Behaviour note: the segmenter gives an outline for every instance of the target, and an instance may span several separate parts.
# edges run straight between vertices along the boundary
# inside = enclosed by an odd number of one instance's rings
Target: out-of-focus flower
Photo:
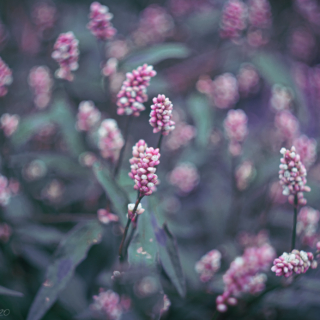
[[[71,71],[74,71],[78,69],[78,64],[79,52],[78,48],[79,42],[75,37],[72,31],[60,34],[54,45],[54,50],[52,54],[52,58],[58,62],[60,67],[56,72],[55,75],[58,78],[65,79],[69,81],[72,81],[74,77]]]
[[[296,117],[290,112],[286,110],[277,113],[275,117],[275,125],[281,138],[290,142],[293,139],[299,134],[299,123]]]
[[[150,79],[156,75],[156,73],[153,69],[153,66],[148,66],[146,63],[131,72],[126,74],[126,79],[123,84],[117,96],[117,104],[118,108],[117,113],[120,115],[128,115],[139,116],[141,111],[145,110],[143,103],[147,101],[148,98],[147,93],[147,88],[150,83]]]
[[[287,197],[283,195],[283,189],[281,185],[280,185],[278,181],[272,183],[270,187],[269,193],[271,201],[274,203],[278,204],[282,204],[286,203],[287,199]]]
[[[52,203],[58,203],[61,199],[64,192],[64,186],[62,182],[55,179],[54,179],[45,187],[42,193],[43,197],[48,200]]]
[[[238,189],[241,191],[245,190],[253,179],[256,172],[252,162],[250,161],[245,161],[239,165],[236,169],[235,174],[236,184]]]
[[[9,187],[11,194],[11,195],[15,195],[18,194],[18,193],[20,189],[20,182],[17,180],[13,178],[10,178],[9,183]]]
[[[12,233],[12,230],[10,226],[6,223],[0,223],[0,240],[5,243],[9,240]]]
[[[317,233],[318,224],[320,219],[320,212],[310,207],[302,207],[298,215],[297,229],[297,233],[301,238],[303,243],[308,245],[312,248],[316,242],[319,238],[319,236]]]
[[[116,30],[113,26],[111,22],[113,15],[109,11],[109,7],[102,5],[98,2],[93,2],[90,7],[90,16],[89,14],[90,21],[87,26],[93,35],[99,40],[105,41],[108,39],[112,39],[116,33]]]
[[[303,192],[310,192],[310,187],[306,186],[307,181],[306,178],[307,172],[304,166],[300,160],[300,155],[296,151],[295,147],[292,147],[290,150],[283,148],[279,151],[283,156],[280,161],[281,163],[279,167],[280,168],[279,173],[280,184],[282,185],[283,189],[283,194],[288,197],[288,201],[293,205],[295,196],[297,196],[298,202],[297,204],[304,205],[308,202],[306,200],[304,197]]]
[[[107,317],[108,320],[118,320],[120,319],[123,312],[122,305],[121,307],[120,299],[119,295],[115,292],[109,290],[107,291],[100,291],[99,295],[97,296],[93,296],[94,302],[94,303],[90,306],[92,310],[97,312],[102,315]]]
[[[24,178],[28,181],[34,181],[39,179],[45,176],[47,172],[47,168],[45,163],[41,160],[37,159],[32,161],[31,162],[23,167],[23,171],[22,171]]]
[[[118,60],[117,59],[112,57],[111,59],[110,57],[104,65],[102,69],[102,75],[106,77],[110,77],[108,76],[115,74],[117,71],[118,64]]]
[[[235,39],[239,38],[242,32],[247,26],[247,7],[245,3],[241,1],[237,0],[229,0],[224,6],[221,18],[220,25],[220,36],[223,38]]]
[[[95,154],[90,152],[85,152],[81,154],[80,153],[79,159],[79,163],[83,166],[88,167],[92,167],[92,166],[97,160],[97,158]]]
[[[289,110],[291,107],[293,100],[293,93],[291,89],[278,84],[274,84],[272,88],[270,103],[271,108],[275,110],[276,111]]]
[[[76,128],[80,131],[88,131],[98,124],[99,121],[101,116],[100,111],[97,109],[92,101],[82,101],[79,105],[77,117],[77,121]]]
[[[311,23],[318,25],[320,24],[320,7],[317,1],[315,0],[295,0],[295,3],[296,7],[301,14]]]
[[[20,119],[21,118],[17,115],[11,115],[7,113],[6,113],[2,115],[0,119],[1,125],[2,130],[3,128],[4,133],[7,137],[11,136],[17,129],[19,125]]]
[[[259,84],[260,78],[257,71],[253,65],[248,63],[242,65],[237,76],[238,86],[239,91],[241,95],[245,97],[251,94],[253,94],[257,92],[259,88]]]
[[[153,98],[153,105],[151,105],[150,119],[149,122],[153,128],[154,126],[153,133],[161,132],[162,135],[168,135],[171,131],[175,129],[175,123],[172,119],[172,110],[173,106],[170,100],[163,95],[158,94],[158,97]]]
[[[121,133],[118,127],[117,122],[113,119],[104,119],[101,124],[98,131],[99,140],[98,145],[101,154],[103,158],[110,159],[114,162],[118,159],[121,149],[124,145],[124,141]]]
[[[50,102],[51,96],[51,92],[53,84],[53,81],[51,76],[50,71],[46,66],[37,66],[39,67],[34,67],[30,70],[28,82],[34,93],[34,102],[37,108],[42,109],[46,108]]]
[[[2,206],[6,206],[9,202],[11,197],[11,193],[9,188],[8,179],[0,174],[0,205]]]
[[[5,62],[0,58],[0,97],[4,96],[6,95],[8,90],[7,87],[7,86],[11,84],[13,80],[12,76],[12,72]]]
[[[33,21],[37,27],[41,32],[45,31],[45,30],[53,28],[56,20],[56,12],[57,12],[56,8],[52,2],[46,1],[42,1],[37,3],[36,3],[34,7],[33,6],[32,15]]]
[[[135,43],[139,46],[143,46],[164,41],[167,37],[171,35],[174,27],[174,22],[172,18],[168,13],[165,8],[158,5],[153,4],[144,9],[140,19],[138,28],[134,31],[132,35]]]
[[[182,195],[185,195],[191,192],[198,184],[200,179],[199,174],[197,169],[192,163],[186,162],[187,163],[182,163],[175,167],[172,172],[168,174],[168,179],[169,183],[177,187]]]
[[[295,139],[294,138],[293,145],[294,145],[296,149],[298,154],[300,155],[300,159],[301,161],[306,167],[307,168],[311,166],[315,163],[317,154],[317,143],[315,139],[310,138],[310,139],[305,135],[301,135],[301,136]]]
[[[150,296],[155,293],[159,290],[159,284],[157,280],[154,276],[144,276],[140,281],[136,282],[135,287],[134,286],[135,293],[138,297],[143,298]],[[137,250],[142,254],[146,255],[147,256],[148,254],[145,250],[144,252],[142,247],[141,247]]]
[[[163,299],[163,306],[160,311],[161,315],[162,314],[168,311],[171,305],[171,302],[166,294],[164,294]]]
[[[232,156],[236,156],[240,154],[242,148],[241,144],[245,139],[248,133],[247,122],[247,117],[244,111],[240,109],[236,110],[229,110],[227,116],[224,122],[224,127],[227,137],[230,141],[229,146],[229,151]]]
[[[104,209],[100,209],[97,211],[98,219],[99,221],[104,224],[109,224],[111,222],[117,222],[119,219],[120,218],[116,215],[109,212],[108,210]]]
[[[244,232],[240,233],[238,238],[238,242],[239,242],[241,246],[245,248],[258,246],[259,247],[263,246],[265,244],[269,243],[269,240],[268,231],[264,229],[262,231],[261,229],[257,235],[250,234],[252,233]]]
[[[208,0],[187,0],[189,1],[183,0],[169,0],[169,6],[171,10],[172,13],[176,16],[181,16],[194,13],[198,11],[203,11],[203,12],[211,9],[212,7],[212,3]]]
[[[274,264],[270,271],[275,272],[276,276],[281,276],[290,277],[294,273],[299,274],[304,273],[311,267],[316,265],[311,265],[314,258],[313,254],[311,252],[299,251],[294,249],[291,253],[284,252],[280,257],[275,259],[273,263]]]
[[[297,28],[299,29],[295,29],[291,36],[291,38],[289,44],[289,48],[292,55],[296,58],[305,61],[309,61],[313,55],[315,46],[315,41],[314,37],[311,32],[304,28]]]
[[[123,59],[129,52],[129,49],[128,44],[126,40],[116,40],[109,42],[107,45],[107,56],[119,60]]]
[[[211,94],[214,105],[218,108],[223,109],[231,108],[235,104],[236,104],[239,98],[237,79],[230,73],[224,73],[214,79],[212,83]]]
[[[253,27],[249,27],[247,33],[247,41],[249,45],[255,48],[261,47],[262,46],[268,43],[269,39],[269,37],[263,29],[257,29]]]
[[[248,4],[249,9],[249,13],[248,18],[249,22],[253,27],[260,28],[266,28],[270,27],[272,22],[271,19],[272,17],[270,4],[268,0],[250,0]]]
[[[208,282],[220,268],[221,253],[217,250],[211,250],[206,254],[196,263],[195,268],[196,272],[200,275],[200,280],[203,282]]]
[[[228,305],[237,305],[237,298],[243,293],[256,294],[264,290],[267,278],[265,274],[260,273],[268,270],[275,256],[275,250],[269,244],[265,244],[260,247],[253,247],[247,248],[242,256],[237,258],[231,263],[230,267],[224,275],[223,280],[225,286],[223,294],[218,296],[216,300],[217,308],[218,312],[223,312],[227,311]]]
[[[131,220],[135,218],[135,216],[136,215],[138,215],[142,214],[145,210],[144,208],[143,210],[141,203],[139,203],[135,212],[135,215],[134,216],[133,211],[135,207],[135,203],[132,203],[128,204],[128,216],[130,220],[131,218]]]

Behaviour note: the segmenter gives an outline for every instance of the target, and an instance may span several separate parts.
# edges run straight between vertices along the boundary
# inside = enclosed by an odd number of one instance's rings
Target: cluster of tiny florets
[[[135,207],[135,203],[131,203],[129,204],[128,205],[128,215],[129,219],[134,220],[134,217],[135,219],[136,215],[138,215],[142,214],[145,210],[144,208],[143,210],[141,203],[139,203],[137,207],[135,212],[133,212]]]
[[[302,242],[303,243],[310,246],[311,247],[313,247],[316,242],[317,242],[319,238],[319,234],[317,233],[318,225],[318,224],[320,220],[320,212],[310,207],[306,207],[301,208],[300,212],[299,212],[297,220],[298,220],[297,225],[297,233],[300,237]]]
[[[298,154],[300,155],[300,159],[301,161],[307,168],[312,166],[315,163],[317,155],[317,143],[315,139],[309,138],[305,135],[301,135],[301,136],[294,139],[293,141],[293,145],[294,145],[296,149]]]
[[[249,11],[248,18],[249,22],[253,27],[260,28],[265,28],[270,27],[272,21],[271,20],[272,17],[270,3],[266,0],[250,0],[249,3]]]
[[[5,136],[9,137],[10,136],[16,131],[19,125],[20,119],[21,118],[17,115],[11,115],[7,113],[6,113],[2,115],[0,119],[1,129],[3,129]]]
[[[97,109],[92,101],[82,101],[79,105],[77,117],[77,122],[76,126],[79,131],[88,131],[92,129],[99,122],[101,115],[99,110]]]
[[[12,76],[12,72],[5,62],[0,58],[0,97],[5,96],[7,93],[7,86],[11,84],[13,79]]]
[[[116,32],[116,30],[112,25],[111,21],[113,17],[113,16],[109,11],[108,7],[100,4],[99,2],[93,2],[90,7],[90,16],[89,14],[90,21],[87,26],[88,28],[97,39],[100,40],[104,41],[108,39],[112,39]]]
[[[119,129],[116,121],[112,119],[106,119],[102,121],[102,122],[98,130],[98,138],[99,140],[98,145],[101,154],[103,158],[110,159],[114,162],[119,158],[120,151],[124,144],[124,141],[121,133]]]
[[[168,135],[171,131],[175,129],[175,123],[172,119],[172,112],[173,106],[170,100],[163,95],[159,94],[158,97],[153,98],[153,105],[151,105],[150,119],[149,122],[152,127],[154,127],[153,132],[156,133],[161,132],[162,135]]]
[[[208,282],[220,268],[221,253],[217,250],[211,250],[206,254],[196,263],[195,268],[196,272],[199,274],[201,282]]]
[[[59,64],[60,68],[56,72],[55,74],[57,78],[66,79],[64,80],[73,81],[73,76],[71,72],[78,69],[78,63],[79,53],[78,46],[79,42],[74,36],[73,32],[68,32],[66,33],[60,34],[57,40],[54,45],[54,50],[52,54],[52,58],[56,60]]]
[[[293,138],[298,134],[299,130],[299,123],[297,119],[291,112],[287,110],[283,110],[283,111],[278,112],[275,117],[275,125],[279,133],[279,134],[283,140],[292,141]]]
[[[291,108],[293,100],[293,94],[292,90],[288,87],[283,86],[279,84],[275,84],[272,88],[271,94],[270,105],[272,109],[278,112],[279,111],[288,110]]]
[[[258,73],[256,69],[252,64],[247,63],[242,65],[239,71],[237,76],[238,88],[241,95],[245,97],[251,94],[253,94],[257,92],[259,88],[259,84],[260,78]]]
[[[281,276],[290,277],[293,273],[299,274],[304,273],[310,268],[316,268],[317,264],[312,253],[311,252],[299,251],[294,249],[291,253],[284,252],[280,257],[275,259],[272,266],[271,271],[275,272],[276,276]]]
[[[280,152],[283,156],[280,161],[281,163],[279,167],[280,168],[279,173],[280,184],[282,185],[283,189],[283,195],[288,196],[288,199],[291,204],[294,204],[294,199],[297,195],[298,204],[305,205],[307,201],[304,197],[303,192],[310,192],[310,187],[306,186],[307,181],[306,178],[307,172],[304,166],[300,160],[300,156],[296,151],[295,146],[290,149],[281,148]]]
[[[148,100],[147,92],[147,88],[150,83],[150,79],[156,75],[156,71],[153,70],[153,66],[148,66],[146,63],[131,72],[126,74],[126,79],[123,83],[121,88],[117,96],[117,104],[118,108],[117,113],[120,115],[128,115],[139,116],[141,111],[145,110],[145,106],[142,104]]]
[[[114,214],[109,212],[108,210],[104,209],[99,209],[97,212],[98,219],[101,223],[106,224],[108,224],[112,222],[116,222],[119,221],[119,217],[118,216]]]

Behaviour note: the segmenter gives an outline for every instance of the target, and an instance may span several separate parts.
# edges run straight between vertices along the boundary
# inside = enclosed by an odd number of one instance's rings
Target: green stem
[[[297,195],[295,195],[294,202],[294,211],[293,228],[292,237],[291,246],[291,250],[295,249],[296,235],[297,218],[298,199]]]
[[[158,142],[157,147],[159,150],[160,152],[161,146],[161,142],[162,144],[163,135],[161,131],[160,136]]]

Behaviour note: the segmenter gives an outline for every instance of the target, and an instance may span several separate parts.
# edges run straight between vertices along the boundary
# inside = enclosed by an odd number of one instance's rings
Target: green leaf
[[[145,63],[149,64],[154,65],[162,61],[167,59],[178,58],[186,58],[190,53],[188,48],[184,44],[178,43],[164,43],[166,44],[161,44],[153,46],[150,48],[144,49],[140,51],[134,53],[128,57],[125,61],[123,66],[126,71],[130,71]]]
[[[111,202],[113,207],[116,211],[122,224],[125,225],[126,219],[127,205],[129,204],[129,200],[127,194],[123,190],[111,176],[109,171],[107,168],[103,167],[101,163],[97,162],[93,165],[93,171],[97,179],[102,186]]]
[[[198,146],[202,147],[206,147],[208,145],[208,141],[210,136],[212,125],[212,109],[209,104],[207,99],[202,95],[198,94],[194,94],[187,100],[188,109],[194,120],[197,130],[196,141]]]
[[[99,242],[101,237],[102,227],[97,220],[84,223],[80,223],[69,232],[66,238],[62,240],[53,257],[53,263],[47,268],[46,279],[36,295],[28,314],[27,320],[39,320],[55,302],[59,294],[66,286],[73,275],[76,267],[85,259],[91,246]]]
[[[2,286],[0,286],[0,295],[6,295],[10,296],[23,297],[24,295],[25,294],[9,289]]]

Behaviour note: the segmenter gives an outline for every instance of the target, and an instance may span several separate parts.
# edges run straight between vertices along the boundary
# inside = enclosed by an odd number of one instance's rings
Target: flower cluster
[[[115,292],[114,292],[110,290],[106,291],[101,291],[98,296],[93,296],[94,302],[91,306],[91,310],[98,312],[103,315],[106,316],[108,320],[118,320],[120,319],[123,312],[123,308],[122,308],[119,295]]]
[[[310,207],[302,207],[298,215],[297,230],[297,234],[302,238],[302,242],[307,245],[311,247],[313,247],[313,246],[319,238],[319,236],[317,233],[318,224],[320,220],[320,212]]]
[[[269,243],[269,238],[268,231],[264,229],[261,230],[257,233],[259,234],[253,234],[246,232],[241,232],[238,237],[238,241],[241,246],[245,248],[257,246],[260,247],[264,245],[265,244]]]
[[[104,209],[100,209],[97,211],[98,219],[99,221],[104,224],[109,224],[111,222],[117,222],[119,219],[120,218],[116,215],[109,212],[108,210]]]
[[[266,277],[261,271],[267,271],[275,256],[275,252],[272,246],[265,244],[260,247],[253,247],[247,248],[242,256],[237,258],[231,263],[230,267],[224,275],[223,279],[225,286],[224,293],[216,298],[217,309],[219,312],[223,312],[227,311],[227,305],[236,305],[237,301],[236,297],[240,296],[241,293],[246,293],[255,294],[261,292],[265,286]]]
[[[185,195],[191,192],[198,184],[200,179],[199,174],[197,169],[192,163],[186,162],[187,163],[182,163],[175,167],[172,171],[168,176],[168,182],[177,187],[182,195]]]
[[[8,179],[4,176],[0,175],[0,204],[1,206],[5,206],[9,203],[11,196],[11,192],[9,186]]]
[[[110,58],[109,58],[103,66],[101,71],[103,76],[107,77],[111,76],[117,72],[118,64],[118,60],[116,58],[112,57]]]
[[[196,263],[195,268],[196,272],[200,275],[200,280],[203,282],[208,282],[220,268],[221,253],[217,250],[211,250],[206,254]]]
[[[69,81],[73,81],[73,76],[71,72],[78,69],[78,62],[79,52],[78,47],[79,41],[75,37],[72,31],[66,33],[60,34],[54,45],[54,50],[52,54],[52,58],[58,62],[60,67],[55,74],[57,78],[65,79]]]
[[[103,158],[110,159],[114,162],[119,158],[120,151],[124,144],[124,141],[121,133],[118,127],[117,122],[113,119],[106,119],[102,121],[102,122],[98,130],[98,145],[101,154]]]
[[[293,100],[293,94],[292,90],[288,87],[283,86],[278,84],[274,84],[272,88],[270,103],[271,108],[276,111],[289,110],[291,107]]]
[[[155,43],[163,42],[172,32],[174,25],[173,19],[168,13],[165,8],[161,7],[157,5],[150,5],[142,12],[138,28],[133,33],[133,38],[135,43],[139,46],[143,46]]]
[[[246,20],[247,18],[247,7],[242,1],[238,0],[229,0],[226,4],[223,10],[220,25],[220,36],[223,38],[235,39],[240,37],[242,31],[246,28],[247,24]]]
[[[99,121],[101,116],[100,111],[97,109],[92,101],[82,101],[79,105],[77,117],[77,121],[76,128],[80,131],[88,131],[92,129]]]
[[[56,15],[57,11],[55,6],[51,3],[47,1],[43,1],[35,4],[32,11],[32,16],[34,24],[37,26],[38,30],[43,31],[53,28],[56,20]]]
[[[254,177],[255,173],[255,169],[252,162],[250,161],[245,161],[239,165],[236,169],[235,173],[236,185],[238,189],[238,190],[242,191],[246,189]]]
[[[135,204],[134,203],[130,203],[129,205],[128,203],[128,215],[129,219],[133,220],[134,219],[136,215],[138,215],[142,214],[145,210],[144,208],[143,210],[141,203],[139,203],[136,209],[135,214],[133,211],[135,207]]]
[[[299,123],[297,119],[290,111],[285,110],[277,113],[275,117],[275,125],[278,131],[280,136],[285,140],[293,141],[291,140],[298,134],[299,130]]]
[[[37,108],[42,109],[46,108],[50,102],[53,83],[49,68],[45,66],[37,66],[39,67],[34,67],[30,70],[28,82],[34,93],[34,102]]]
[[[283,156],[280,161],[281,163],[279,167],[280,168],[279,173],[280,184],[282,185],[283,189],[283,194],[288,197],[289,202],[294,205],[294,199],[297,195],[298,204],[305,205],[307,201],[304,197],[303,192],[310,192],[310,187],[306,186],[306,178],[307,172],[304,166],[300,160],[300,156],[296,152],[295,146],[290,149],[281,148],[280,152]]]
[[[11,115],[7,113],[6,113],[2,115],[0,119],[1,128],[3,129],[5,136],[9,137],[10,136],[17,130],[19,124],[20,118],[18,115]]]
[[[259,84],[260,78],[258,73],[254,66],[251,64],[247,63],[242,65],[237,76],[238,86],[239,91],[241,95],[245,97],[257,92],[259,88]]]
[[[90,21],[87,26],[88,28],[97,39],[100,40],[104,41],[108,39],[112,39],[115,34],[116,34],[116,30],[112,25],[111,21],[113,17],[113,16],[109,11],[108,7],[100,4],[99,2],[93,2],[90,7],[90,16],[89,14]]]
[[[0,223],[0,238],[1,242],[7,243],[10,238],[12,233],[12,230],[10,226],[6,223]]]
[[[307,29],[302,27],[295,29],[292,33],[289,45],[291,54],[296,58],[300,60],[308,62],[311,58],[313,58],[315,49],[316,41],[312,33]]]
[[[156,174],[156,168],[159,164],[160,153],[158,148],[156,149],[150,147],[148,148],[144,140],[140,140],[133,148],[133,158],[130,159],[131,167],[131,171],[129,175],[135,182],[134,189],[139,190],[140,196],[147,196],[151,195],[155,187],[158,183],[158,178]]]
[[[11,84],[13,80],[12,76],[12,72],[5,62],[0,58],[0,97],[4,96],[7,94],[7,90],[8,91],[6,86],[10,85]]]
[[[294,139],[293,144],[294,145],[296,149],[298,154],[300,155],[300,159],[301,161],[307,168],[313,165],[316,160],[317,152],[317,143],[315,139],[310,139],[305,135],[301,135],[301,136]]]
[[[160,311],[160,313],[161,315],[169,310],[170,306],[171,306],[171,302],[166,294],[164,294],[163,299],[163,306]]]
[[[271,20],[272,17],[270,3],[266,0],[250,0],[249,3],[249,10],[248,19],[251,26],[258,28],[265,28],[270,27],[272,21]]]
[[[141,111],[145,110],[143,103],[147,101],[148,98],[147,93],[147,88],[150,83],[150,79],[156,75],[156,71],[154,71],[152,66],[148,66],[146,63],[131,72],[126,74],[126,79],[123,83],[121,88],[117,96],[117,104],[118,108],[117,113],[120,115],[128,115],[139,116]]]
[[[316,268],[317,264],[312,253],[311,252],[299,251],[294,249],[291,253],[284,252],[280,257],[275,259],[272,266],[271,271],[275,272],[276,276],[281,276],[290,277],[294,273],[299,274],[304,273],[310,268]]]
[[[154,127],[153,132],[156,133],[161,132],[162,135],[168,135],[175,127],[175,123],[172,119],[172,112],[173,106],[170,100],[163,95],[159,94],[158,97],[153,98],[153,105],[151,105],[150,119],[149,122],[152,127]]]
[[[227,136],[230,141],[229,146],[229,150],[232,156],[236,156],[240,154],[242,149],[241,144],[244,140],[248,133],[247,124],[247,117],[244,111],[240,109],[236,110],[229,110],[227,116],[224,122],[224,128]]]

